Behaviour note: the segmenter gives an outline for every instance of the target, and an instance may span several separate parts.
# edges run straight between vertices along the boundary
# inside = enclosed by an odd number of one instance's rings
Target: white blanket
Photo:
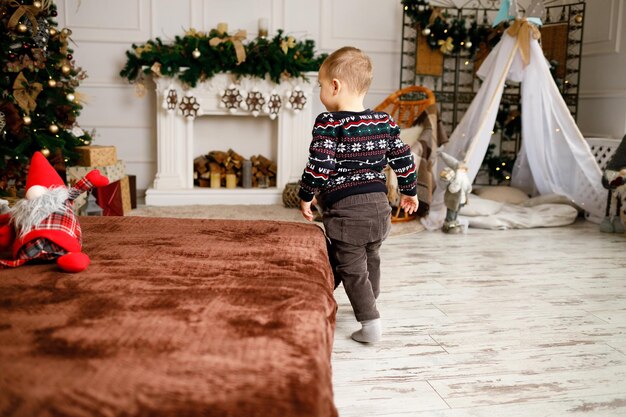
[[[459,212],[461,221],[467,221],[470,227],[498,230],[562,226],[572,224],[578,216],[578,210],[570,204],[539,204],[532,207],[532,204],[518,205],[494,201],[481,198],[471,193],[468,203]]]

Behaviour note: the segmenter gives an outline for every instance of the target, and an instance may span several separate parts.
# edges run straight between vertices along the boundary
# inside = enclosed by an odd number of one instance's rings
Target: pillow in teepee
[[[529,199],[529,196],[524,192],[516,188],[508,186],[486,186],[475,189],[473,192],[482,198],[512,204],[519,204]]]
[[[468,195],[468,200],[467,204],[463,205],[459,211],[459,215],[472,217],[479,216],[489,216],[499,213],[503,206],[504,203],[482,198],[478,196],[473,194]]]
[[[579,211],[582,209],[572,201],[572,200],[565,196],[557,194],[546,194],[544,195],[537,196],[529,199],[520,204],[521,205],[527,207],[534,207],[538,205],[545,204],[566,204],[571,206],[575,208]]]

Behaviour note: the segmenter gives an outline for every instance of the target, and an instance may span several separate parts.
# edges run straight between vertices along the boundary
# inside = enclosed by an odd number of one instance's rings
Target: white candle
[[[258,23],[258,36],[261,37],[267,37],[268,33],[268,19],[266,18],[259,18]]]

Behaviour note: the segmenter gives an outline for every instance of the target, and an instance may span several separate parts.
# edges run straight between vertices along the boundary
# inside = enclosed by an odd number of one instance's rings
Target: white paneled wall
[[[353,45],[362,49],[370,55],[374,64],[374,82],[365,103],[372,108],[399,87],[402,6],[399,0],[115,0],[57,0],[59,26],[66,26],[73,30],[74,54],[77,63],[86,70],[89,76],[79,89],[89,98],[79,120],[83,128],[97,130],[96,143],[116,145],[120,159],[126,160],[128,173],[137,175],[138,189],[143,190],[150,186],[156,170],[155,105],[153,91],[143,98],[136,97],[133,87],[118,75],[125,61],[124,53],[133,43],[142,43],[157,36],[166,41],[192,27],[206,32],[221,22],[228,22],[230,31],[246,29],[250,38],[256,36],[259,18],[268,18],[271,33],[280,28],[297,37],[314,39],[319,51],[328,52],[345,45]],[[622,29],[626,18],[625,0],[587,0],[584,53],[581,86],[579,124],[585,136],[621,138],[626,130],[626,78],[623,74],[626,67],[626,32]],[[225,149],[229,147],[229,137],[233,138],[233,131],[224,123],[222,135]],[[314,115],[323,110],[316,96],[313,106]],[[464,0],[455,0],[456,4],[464,4]]]
[[[622,138],[626,131],[626,31],[623,26],[626,22],[626,0],[593,0],[587,1],[581,79],[581,91],[579,97],[579,112],[578,123],[586,137],[599,137]]]

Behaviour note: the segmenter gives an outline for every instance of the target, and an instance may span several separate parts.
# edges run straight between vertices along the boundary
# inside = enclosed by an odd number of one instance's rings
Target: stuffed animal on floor
[[[440,179],[447,184],[444,195],[444,203],[447,209],[446,215],[442,229],[443,232],[452,234],[459,233],[463,230],[461,224],[457,219],[460,208],[468,202],[468,196],[472,190],[472,186],[467,174],[468,169],[466,164],[438,149],[438,154],[447,166],[439,174]]]
[[[17,202],[7,213],[0,215],[0,249],[11,249],[12,259],[0,259],[0,268],[9,267],[17,267],[34,260],[42,261],[55,260],[61,270],[67,272],[79,272],[87,268],[90,262],[89,257],[82,252],[82,238],[80,225],[74,211],[74,200],[83,193],[95,187],[100,187],[108,184],[109,180],[94,169],[69,189],[42,153],[36,152],[32,158],[25,190],[25,198]]]
[[[626,135],[609,161],[602,176],[602,184],[608,191],[607,204],[605,218],[600,225],[600,231],[610,233],[622,233],[626,230],[621,220],[620,215],[623,208],[622,204],[626,199]]]

